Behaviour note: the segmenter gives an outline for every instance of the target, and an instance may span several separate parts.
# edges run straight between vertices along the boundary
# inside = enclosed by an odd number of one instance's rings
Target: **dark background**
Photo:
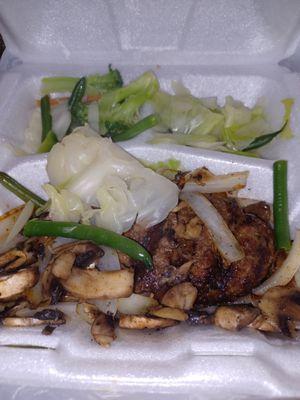
[[[0,58],[2,54],[5,48],[5,47],[1,34],[0,35]]]

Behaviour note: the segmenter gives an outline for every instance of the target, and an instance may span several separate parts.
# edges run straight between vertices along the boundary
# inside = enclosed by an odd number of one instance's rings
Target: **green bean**
[[[112,139],[114,142],[125,141],[131,139],[135,137],[146,130],[151,128],[157,125],[159,121],[159,118],[155,114],[151,114],[138,122],[133,126],[122,133],[114,135],[112,135]]]
[[[81,240],[89,240],[99,245],[104,245],[120,251],[128,255],[135,260],[143,262],[148,270],[152,267],[152,260],[150,254],[137,242],[133,240],[106,229],[94,226],[68,222],[62,222],[38,220],[31,220],[24,226],[24,235],[29,237],[34,236],[46,236],[71,238]]]
[[[69,110],[71,114],[71,122],[66,133],[66,135],[70,134],[73,130],[74,128],[78,126],[78,122],[82,122],[83,121],[78,121],[77,112],[78,109],[86,90],[86,78],[82,77],[76,84],[69,99],[68,104]]]
[[[54,144],[58,142],[57,138],[55,134],[52,130],[52,121],[50,105],[50,99],[48,95],[45,95],[41,100],[40,106],[41,110],[42,130],[42,142],[37,152],[40,153],[49,152],[53,146]]]
[[[273,206],[274,222],[275,238],[276,248],[279,249],[289,250],[291,246],[289,226],[288,215],[288,202],[287,179],[287,160],[280,160],[273,163],[273,175],[274,195]]]
[[[46,137],[48,133],[52,128],[52,119],[50,109],[50,99],[48,95],[46,95],[41,98],[40,106],[41,110],[42,130],[42,143]]]
[[[18,197],[25,202],[27,202],[31,200],[36,206],[41,207],[45,205],[46,201],[41,198],[37,195],[22,185],[13,178],[4,172],[0,172],[0,184]]]
[[[75,110],[79,102],[81,102],[83,97],[85,93],[86,87],[86,79],[87,78],[83,77],[79,79],[79,80],[76,84],[69,99],[68,103],[69,109],[71,113]]]

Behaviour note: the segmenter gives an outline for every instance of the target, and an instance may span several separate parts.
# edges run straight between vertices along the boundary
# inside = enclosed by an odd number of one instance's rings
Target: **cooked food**
[[[99,344],[104,347],[108,347],[111,343],[116,338],[113,321],[111,317],[101,312],[100,311],[92,323],[91,332],[91,333],[95,341]]]
[[[89,270],[74,267],[69,277],[65,280],[61,279],[60,282],[63,287],[72,295],[76,298],[83,299],[114,299],[127,297],[131,295],[133,290],[133,272],[127,269],[115,271],[98,271],[96,268]]]
[[[137,267],[135,290],[138,294],[153,293],[161,300],[169,288],[179,283],[188,282],[198,290],[197,303],[213,305],[234,300],[238,297],[248,294],[270,275],[275,256],[273,232],[269,222],[263,220],[256,215],[253,209],[251,214],[242,209],[234,198],[230,198],[225,194],[212,194],[207,196],[222,216],[230,228],[243,250],[245,255],[241,260],[228,264],[219,253],[208,229],[186,202],[180,202],[176,210],[171,212],[164,223],[146,230],[141,229],[137,224],[125,234],[142,244],[153,255],[153,268],[150,272]],[[182,273],[177,270],[187,262],[191,262],[189,270]],[[128,260],[126,266],[135,266],[135,262]]]
[[[222,306],[218,307],[214,315],[214,322],[216,326],[229,330],[239,330],[248,326],[255,321],[260,314],[258,309],[250,305],[230,305],[228,306]]]
[[[163,296],[161,300],[162,304],[170,307],[177,308],[184,310],[188,310],[192,309],[197,297],[198,292],[196,288],[189,282],[183,282],[171,287]]]
[[[224,100],[214,97],[196,97],[180,81],[171,83],[174,95],[161,90],[158,79],[152,71],[147,71],[123,87],[123,80],[119,71],[109,66],[108,73],[101,75],[97,74],[79,78],[73,77],[49,77],[42,79],[42,98],[37,101],[37,107],[33,112],[29,125],[25,132],[25,142],[23,148],[28,153],[41,153],[50,151],[53,146],[67,135],[71,135],[75,128],[88,125],[101,136],[111,137],[114,142],[119,142],[129,140],[146,131],[151,131],[152,138],[144,137],[151,144],[168,143],[197,147],[249,156],[260,155],[259,150],[276,138],[288,139],[293,136],[289,122],[294,100],[290,98],[281,100],[286,112],[281,125],[275,130],[262,102],[258,101],[252,108],[228,95]]]
[[[248,172],[244,171],[223,175],[215,175],[204,167],[191,171],[179,171],[176,161],[160,162],[149,169],[108,139],[98,137],[87,127],[79,129],[53,147],[48,157],[47,169],[50,183],[44,186],[49,201],[40,198],[4,173],[0,173],[0,183],[26,201],[26,205],[8,213],[0,218],[3,250],[0,256],[0,317],[4,327],[44,326],[43,333],[48,334],[75,315],[90,326],[91,335],[95,342],[106,348],[117,338],[118,328],[135,330],[168,328],[183,323],[199,326],[210,325],[229,330],[249,329],[292,337],[297,336],[297,323],[300,319],[299,252],[300,235],[298,230],[291,247],[288,221],[287,196],[287,165],[282,159],[274,164],[274,227],[272,222],[270,205],[265,202],[238,198],[238,191],[247,185]],[[65,302],[74,303],[74,314],[66,316],[60,309]]]
[[[160,318],[148,316],[132,315],[120,315],[119,324],[120,328],[133,329],[141,330],[146,329],[157,329],[164,328],[176,325],[177,323],[175,320],[166,318]]]

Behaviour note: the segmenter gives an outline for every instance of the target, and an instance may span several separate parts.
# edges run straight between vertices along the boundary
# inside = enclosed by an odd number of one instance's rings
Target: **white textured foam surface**
[[[87,3],[81,0],[56,1],[54,6],[53,0],[28,0],[24,1],[14,0],[0,0],[2,28],[1,32],[12,53],[25,61],[44,62],[77,62],[83,59],[85,63],[106,60],[131,64],[152,62],[156,63],[197,64],[238,64],[272,62],[277,62],[291,54],[298,43],[300,8],[298,0],[274,0],[270,1],[250,0],[155,0],[151,1],[139,0],[91,0]]]
[[[274,65],[277,61],[292,54],[299,37],[300,2],[296,0],[281,1],[159,0],[149,2],[140,0],[79,1],[0,0],[0,24],[9,52],[20,60],[6,58],[1,64],[2,70],[10,66],[17,65],[0,76],[0,137],[20,144],[43,76],[103,72],[110,61],[120,68],[126,82],[150,67],[156,72],[164,89],[169,89],[171,79],[180,79],[196,95],[225,97],[229,94],[251,106],[263,96],[274,127],[279,127],[283,111],[279,101],[285,97],[294,97],[296,101],[291,123],[296,137],[290,142],[275,141],[265,149],[266,161],[207,151],[171,146],[150,147],[143,144],[149,134],[144,135],[123,146],[138,157],[153,161],[174,157],[180,159],[184,168],[189,169],[205,165],[217,173],[248,169],[251,173],[245,195],[272,201],[272,159],[285,158],[289,160],[290,217],[293,228],[300,227],[300,78]],[[193,328],[182,325],[164,331],[151,333],[122,331],[118,333],[118,339],[108,351],[91,342],[88,325],[77,320],[75,316],[67,325],[59,328],[50,337],[42,336],[39,329],[1,329],[0,397],[4,399],[93,399],[98,398],[161,399],[214,399],[269,398],[273,397],[297,398],[300,392],[300,343],[267,339],[261,334],[250,332],[231,333],[211,327]],[[0,166],[41,195],[40,183],[46,181],[44,156],[15,159],[3,159],[0,145]],[[18,203],[17,199],[0,189],[0,212]],[[14,348],[7,345],[39,345],[45,349]],[[74,306],[66,305],[66,314],[74,316]]]
[[[40,329],[34,330],[1,329],[0,334],[0,344],[40,345],[51,349],[27,349],[5,347],[1,348],[0,382],[14,383],[17,371],[18,385],[29,385],[83,389],[101,389],[105,396],[118,397],[119,393],[144,392],[175,393],[178,397],[192,396],[196,393],[215,398],[222,392],[223,398],[231,398],[231,394],[268,397],[280,395],[295,397],[300,391],[299,375],[300,353],[299,345],[291,342],[268,341],[261,335],[248,332],[233,334],[213,328],[195,328],[180,326],[161,332],[150,333],[121,331],[118,335],[118,339],[108,351],[90,341],[89,327],[75,320],[58,329],[49,337],[41,336]],[[194,93],[200,95],[218,94],[222,98],[229,93],[251,105],[259,96],[265,96],[271,113],[276,114],[283,111],[277,108],[279,100],[286,96],[295,96],[299,108],[298,77],[278,69],[247,71],[231,73],[226,69],[191,69],[177,68],[170,66],[157,71],[165,88],[169,88],[171,79],[181,77]],[[149,147],[141,142],[146,138],[142,137],[123,146],[139,158],[155,161],[174,157],[181,160],[184,169],[205,165],[217,173],[246,169],[250,171],[249,188],[245,192],[251,197],[272,201],[272,161],[248,158],[208,151],[172,146]],[[34,69],[29,72],[19,68],[18,72],[8,73],[3,76],[0,88],[7,87],[7,96],[0,101],[0,109],[2,116],[0,123],[0,135],[20,142],[34,99],[38,94],[40,75]],[[276,143],[270,157],[281,156],[288,157],[290,161],[290,206],[292,227],[299,226],[300,194],[298,174],[300,170],[299,147],[299,114],[294,112],[293,125],[296,136],[292,143]],[[6,170],[37,193],[42,194],[40,184],[46,180],[44,156],[35,156],[10,161],[6,166]],[[18,203],[16,199],[1,189],[1,210]],[[127,80],[142,71],[145,67],[124,69]],[[72,310],[70,305],[68,314],[73,314]],[[75,399],[78,393],[71,392]]]

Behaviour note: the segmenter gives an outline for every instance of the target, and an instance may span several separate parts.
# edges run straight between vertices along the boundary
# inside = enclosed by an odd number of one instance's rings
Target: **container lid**
[[[1,29],[8,51],[24,62],[45,63],[74,63],[85,64],[114,62],[126,64],[247,64],[276,63],[293,54],[300,37],[300,4],[298,0],[225,0],[154,0],[150,2],[141,0],[66,0],[62,1],[44,0],[8,1],[0,0],[1,12]]]

